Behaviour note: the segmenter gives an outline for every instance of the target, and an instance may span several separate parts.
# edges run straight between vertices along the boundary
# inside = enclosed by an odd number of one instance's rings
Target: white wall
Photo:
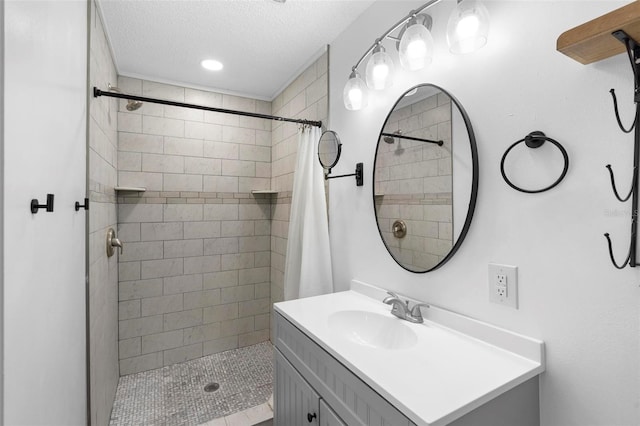
[[[348,173],[357,161],[365,164],[365,187],[358,188],[348,179],[331,182],[330,217],[336,289],[345,290],[352,278],[388,288],[546,341],[547,371],[541,376],[541,420],[543,425],[631,425],[640,423],[640,366],[639,299],[640,270],[628,268],[619,272],[610,263],[603,232],[611,232],[616,255],[623,256],[628,248],[630,204],[621,204],[613,197],[605,165],[612,163],[623,191],[628,188],[632,165],[632,137],[618,131],[608,90],[616,87],[625,123],[633,119],[632,74],[625,54],[586,67],[555,51],[556,39],[564,31],[627,3],[612,1],[487,1],[492,22],[489,44],[474,54],[456,57],[448,53],[445,40],[446,20],[455,3],[447,0],[431,8],[438,55],[429,69],[414,73],[400,71],[396,84],[385,92],[375,94],[367,109],[359,112],[345,111],[341,94],[351,68],[372,41],[420,2],[377,2],[330,46],[330,123],[343,142],[343,156],[334,173]],[[439,270],[423,275],[406,272],[390,258],[377,232],[373,209],[371,174],[378,134],[389,109],[404,90],[421,82],[435,83],[451,92],[464,105],[476,132],[480,163],[480,183],[477,208],[467,239],[453,259]],[[499,173],[500,156],[509,145],[534,130],[542,130],[565,146],[572,160],[567,178],[554,190],[536,195],[521,194],[508,187]],[[488,303],[487,264],[491,261],[519,266],[519,311]],[[560,169],[544,166],[553,153],[548,150],[529,154],[539,156],[536,182],[549,182]]]
[[[4,11],[5,5],[2,1],[0,4],[0,98],[4,100],[4,50],[5,38]],[[0,161],[0,241],[4,241],[4,166],[2,161]],[[4,317],[4,245],[0,243],[0,318]],[[0,102],[0,158],[4,158],[4,102]],[[0,365],[4,365],[4,319],[0,320]],[[0,382],[0,419],[4,418],[4,383]],[[4,369],[0,367],[0,374]]]
[[[84,198],[86,185],[87,3],[78,1],[9,1],[5,4],[4,63],[4,151],[2,159],[4,172],[3,203],[4,211],[3,270],[3,425],[86,425],[86,344],[85,211],[75,212],[74,203]],[[32,197],[44,204],[47,192],[55,195],[54,212],[31,213],[29,207]]]

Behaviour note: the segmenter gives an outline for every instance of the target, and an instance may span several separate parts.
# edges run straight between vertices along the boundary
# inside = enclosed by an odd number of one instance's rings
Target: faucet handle
[[[430,307],[430,305],[425,303],[416,303],[411,310],[411,316],[418,320],[423,320],[422,314],[420,308],[421,307]]]

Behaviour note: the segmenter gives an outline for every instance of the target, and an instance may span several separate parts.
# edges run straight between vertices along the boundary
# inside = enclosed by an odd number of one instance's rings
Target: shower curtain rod
[[[444,142],[441,140],[436,141],[432,140],[414,137],[406,136],[401,134],[393,133],[388,133],[384,132],[380,134],[383,136],[387,136],[397,138],[405,139],[409,140],[422,142],[436,144],[440,146],[442,146]]]
[[[104,96],[129,100],[133,100],[152,103],[174,106],[196,109],[244,116],[280,121],[297,123],[319,127],[322,127],[322,121],[315,121],[275,116],[265,114],[255,113],[218,108],[185,103],[165,100],[145,97],[114,92],[106,92],[94,87],[93,90],[93,96],[96,97]]]

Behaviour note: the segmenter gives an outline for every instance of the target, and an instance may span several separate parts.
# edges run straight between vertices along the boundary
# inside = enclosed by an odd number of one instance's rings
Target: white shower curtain
[[[294,179],[284,278],[284,299],[288,300],[333,292],[333,286],[326,199],[323,170],[318,160],[317,147],[321,132],[319,127],[312,126],[302,126],[298,132],[298,152]]]

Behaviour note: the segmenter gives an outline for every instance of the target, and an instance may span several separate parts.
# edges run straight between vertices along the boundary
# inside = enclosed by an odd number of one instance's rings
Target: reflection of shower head
[[[141,101],[138,101],[129,99],[127,102],[126,109],[129,111],[134,111],[140,108],[143,104]]]
[[[384,141],[389,144],[393,144],[395,142],[395,138],[391,136],[384,136]],[[399,130],[393,133],[396,135],[401,135],[403,131]]]
[[[127,99],[127,103],[126,108],[129,111],[134,111],[140,108],[143,104],[141,101],[131,100],[132,99]],[[108,89],[113,92],[122,93],[122,91],[117,87],[113,86],[110,84],[108,84]]]

